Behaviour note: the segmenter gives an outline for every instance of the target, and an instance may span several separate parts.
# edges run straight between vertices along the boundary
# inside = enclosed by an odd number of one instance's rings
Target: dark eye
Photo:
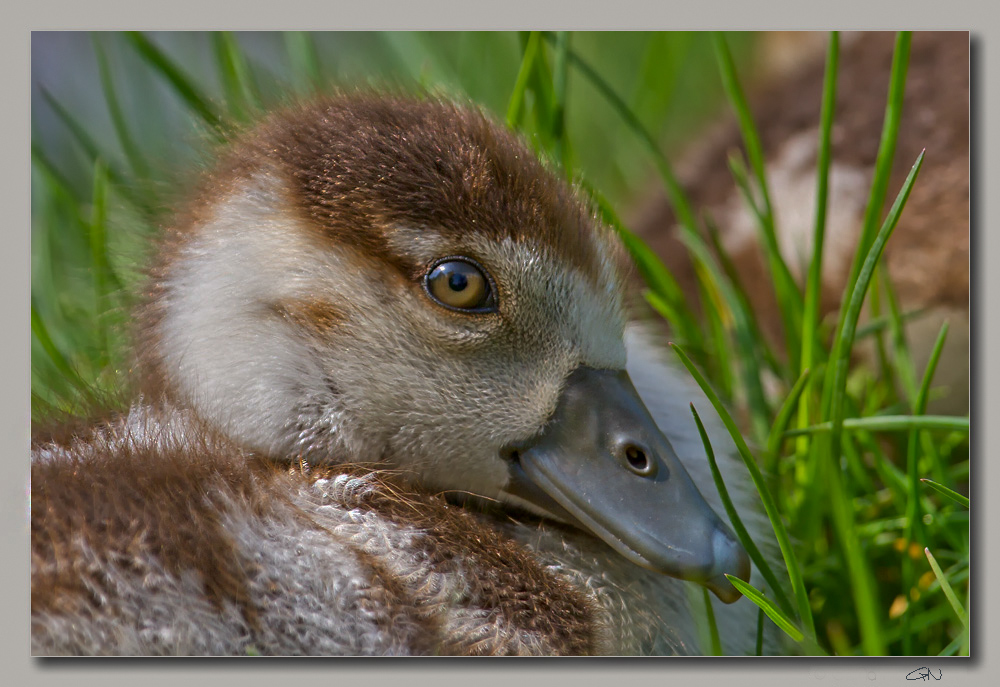
[[[448,308],[474,312],[494,311],[496,306],[489,279],[479,266],[467,259],[453,259],[441,261],[433,267],[425,278],[425,287],[433,299]]]

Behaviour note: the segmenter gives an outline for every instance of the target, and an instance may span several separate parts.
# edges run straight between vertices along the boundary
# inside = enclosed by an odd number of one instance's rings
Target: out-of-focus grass
[[[762,608],[761,623],[777,622],[807,653],[878,654],[968,654],[968,500],[957,493],[968,481],[968,419],[925,416],[937,354],[925,370],[913,369],[894,292],[879,259],[915,179],[920,160],[903,189],[888,189],[908,61],[909,34],[901,33],[886,97],[885,125],[861,241],[832,338],[818,334],[818,278],[823,257],[826,173],[830,160],[838,50],[836,35],[831,36],[818,141],[818,188],[812,261],[805,285],[794,282],[775,247],[776,227],[755,123],[744,98],[744,76],[754,37],[746,34],[632,33],[536,33],[166,34],[94,34],[90,84],[100,90],[104,119],[85,118],[71,91],[41,94],[47,128],[35,127],[32,150],[32,401],[37,414],[76,407],[90,396],[119,388],[128,377],[127,310],[139,286],[146,247],[167,216],[176,180],[202,159],[201,149],[292,98],[334,87],[370,86],[439,92],[480,103],[529,137],[536,150],[589,193],[606,221],[620,231],[647,284],[646,300],[670,323],[679,353],[732,429],[777,532],[787,571],[768,570],[764,590],[745,590]],[[760,231],[784,325],[785,354],[770,349],[711,224],[702,222],[673,174],[670,154],[705,121],[728,98],[741,126],[748,158],[735,155],[730,164]],[[617,211],[643,189],[652,169],[680,219],[682,240],[695,266],[703,308],[695,307],[645,244],[623,224]],[[850,354],[857,339],[888,334],[877,369],[861,368]],[[762,449],[754,459],[725,409],[734,402],[745,406],[748,437]],[[717,652],[719,633],[760,629],[717,627],[708,614],[709,648]],[[859,328],[858,311],[867,296],[881,317]],[[778,392],[765,392],[764,375],[777,379]],[[890,190],[898,201],[886,212],[884,205]]]

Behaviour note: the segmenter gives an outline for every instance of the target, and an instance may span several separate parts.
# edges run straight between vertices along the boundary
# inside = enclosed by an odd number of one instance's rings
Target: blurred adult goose
[[[691,380],[660,360],[660,353],[624,314],[620,244],[571,190],[543,167],[525,145],[476,109],[435,101],[354,94],[321,100],[273,116],[229,147],[163,245],[139,322],[139,358],[147,376],[143,394],[128,411],[81,430],[35,438],[32,473],[32,641],[35,654],[572,654],[699,653],[700,640],[701,583],[727,604],[715,606],[726,653],[753,652],[757,610],[723,576],[751,577],[751,565],[726,522],[687,404],[709,408]],[[768,540],[753,490],[725,432],[709,423],[722,469],[753,535]]]

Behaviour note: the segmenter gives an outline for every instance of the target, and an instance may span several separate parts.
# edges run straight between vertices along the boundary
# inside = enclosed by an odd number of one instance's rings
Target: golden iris
[[[429,272],[426,278],[427,289],[431,296],[441,304],[451,308],[463,310],[482,310],[492,308],[493,304],[489,280],[478,266],[468,261],[455,259],[439,263]]]

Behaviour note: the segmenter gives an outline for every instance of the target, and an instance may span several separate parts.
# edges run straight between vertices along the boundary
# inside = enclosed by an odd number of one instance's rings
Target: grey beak
[[[706,503],[667,440],[652,419],[626,372],[578,368],[571,375],[551,421],[540,438],[523,446],[513,447],[508,491],[596,535],[632,562],[660,573],[703,584],[725,603],[735,602],[741,595],[723,575],[727,573],[749,581],[750,563],[747,554],[729,528]]]

